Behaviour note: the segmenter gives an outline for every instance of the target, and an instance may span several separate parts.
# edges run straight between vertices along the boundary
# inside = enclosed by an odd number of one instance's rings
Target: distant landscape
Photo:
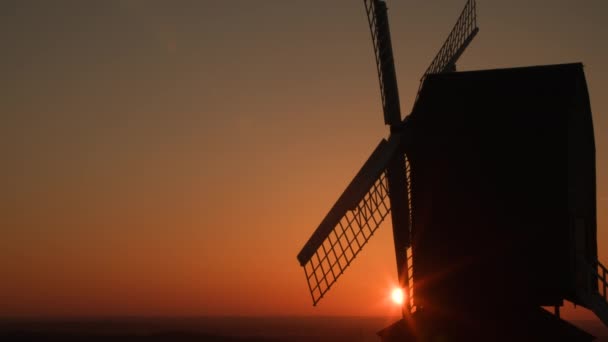
[[[120,341],[171,341],[248,342],[370,342],[379,342],[376,332],[396,320],[396,318],[376,317],[238,317],[160,318],[130,318],[81,319],[3,319],[0,323],[0,341],[64,341],[68,342],[83,341]],[[608,330],[598,321],[575,321],[573,323],[598,337],[598,342],[608,342]]]

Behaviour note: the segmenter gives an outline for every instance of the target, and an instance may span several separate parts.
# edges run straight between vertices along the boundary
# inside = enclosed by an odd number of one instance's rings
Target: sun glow
[[[402,289],[400,288],[394,288],[391,293],[391,298],[394,303],[398,305],[402,305],[404,302],[404,293]]]

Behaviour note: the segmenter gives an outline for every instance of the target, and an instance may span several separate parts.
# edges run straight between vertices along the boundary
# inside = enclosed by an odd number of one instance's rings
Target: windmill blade
[[[393,232],[393,238],[396,261],[397,271],[400,287],[405,290],[410,286],[407,272],[407,261],[406,252],[411,243],[411,202],[409,198],[409,176],[405,154],[396,154],[389,164],[386,171],[386,175],[388,182],[388,186],[391,211],[391,217]]]
[[[439,51],[425,72],[421,79],[420,87],[421,87],[427,75],[431,74],[455,71],[455,66],[456,62],[479,31],[476,18],[476,5],[475,0],[468,0],[456,23],[448,37]]]
[[[372,39],[380,87],[384,116],[384,122],[388,125],[394,125],[400,123],[401,119],[399,98],[390,32],[389,28],[386,2],[378,0],[364,0],[365,7]]]
[[[388,183],[385,170],[389,165],[395,154],[399,151],[400,135],[394,134],[387,140],[383,139],[320,224],[298,255],[298,259],[305,272],[307,283],[315,306],[337,280],[371,237],[390,211],[390,205],[388,197]]]

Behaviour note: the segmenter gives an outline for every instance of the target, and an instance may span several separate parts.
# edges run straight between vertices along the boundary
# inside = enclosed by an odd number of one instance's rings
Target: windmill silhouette
[[[390,126],[390,137],[381,141],[330,210],[297,256],[304,271],[314,306],[324,297],[390,213],[399,284],[406,294],[402,319],[379,333],[384,341],[423,341],[443,338],[452,341],[505,340],[591,341],[592,336],[562,320],[558,312],[565,299],[590,309],[607,325],[608,313],[606,269],[597,259],[595,178],[595,152],[591,111],[583,67],[581,63],[456,73],[456,62],[478,32],[475,0],[468,0],[454,27],[439,52],[423,75],[411,114],[402,119],[386,5],[382,0],[364,0],[377,66],[385,124]],[[540,306],[555,307],[554,315]]]
[[[406,289],[408,310],[415,310],[413,302],[411,237],[412,217],[409,161],[401,148],[401,143],[406,122],[402,120],[386,3],[378,0],[365,0],[364,2],[373,43],[375,57],[378,74],[385,124],[390,126],[390,137],[381,141],[367,161],[327,215],[299,254],[298,259],[305,270],[313,301],[315,305],[325,294],[342,274],[346,268],[368,241],[387,215],[391,212],[398,275],[402,288]],[[451,33],[421,79],[421,87],[428,74],[456,71],[456,62],[477,33],[475,1],[468,1]]]

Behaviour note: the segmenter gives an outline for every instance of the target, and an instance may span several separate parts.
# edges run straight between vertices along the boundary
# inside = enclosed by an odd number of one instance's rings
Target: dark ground
[[[395,318],[361,317],[263,317],[257,318],[235,317],[211,318],[125,318],[74,320],[36,320],[8,319],[0,320],[0,341],[15,341],[116,342],[130,341],[163,342],[192,342],[196,341],[215,342],[370,342],[379,342],[376,332],[396,320]],[[597,342],[608,342],[608,330],[598,321],[577,321],[573,323],[598,337]]]

